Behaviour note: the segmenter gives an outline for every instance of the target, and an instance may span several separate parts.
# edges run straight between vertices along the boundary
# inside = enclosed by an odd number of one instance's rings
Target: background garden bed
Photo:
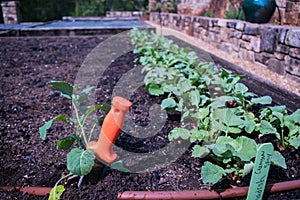
[[[46,121],[60,113],[66,113],[71,114],[71,106],[68,100],[60,96],[49,84],[49,80],[62,80],[73,83],[79,68],[88,53],[110,35],[105,36],[49,37],[38,37],[0,38],[0,61],[1,65],[0,84],[0,122],[0,185],[17,186],[44,186],[53,187],[55,183],[63,173],[67,173],[65,162],[66,153],[56,149],[56,141],[63,136],[68,135],[71,131],[57,124],[50,130],[46,140],[42,141],[39,137],[38,128]],[[74,180],[69,182],[66,191],[61,199],[116,199],[118,191],[133,190],[183,190],[210,189],[208,185],[201,184],[200,169],[204,161],[198,158],[191,158],[191,154],[188,150],[180,159],[166,167],[154,172],[137,174],[124,174],[114,170],[109,170],[103,173],[101,165],[85,178],[81,188],[77,189]],[[105,102],[110,103],[112,89],[122,75],[134,66],[133,60],[136,56],[130,52],[113,62],[105,73],[103,77],[99,77],[99,83],[97,89],[97,103]],[[143,140],[135,139],[128,140],[128,136],[122,133],[116,144],[121,145],[130,150],[137,152],[146,152],[162,147],[167,141],[167,134],[174,127],[179,125],[179,119],[169,115],[169,119],[162,130],[154,137]],[[155,103],[160,103],[162,99],[145,94],[143,88],[139,88],[130,99],[134,105],[130,113],[137,125],[145,126],[149,123],[148,108]],[[281,181],[300,179],[300,168],[299,152],[287,148],[283,153],[287,160],[288,170],[272,167],[268,183],[273,183]],[[46,197],[35,197],[17,192],[8,192],[0,191],[0,199],[46,199]],[[268,199],[294,199],[300,197],[300,190],[291,192],[271,195]],[[225,188],[230,186],[227,181],[223,181],[213,188]],[[250,182],[248,177],[243,184],[246,185]]]

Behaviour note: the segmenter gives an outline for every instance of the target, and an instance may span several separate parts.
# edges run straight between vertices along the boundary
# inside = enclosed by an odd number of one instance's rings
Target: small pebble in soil
[[[31,155],[27,156],[24,158],[27,160],[32,160],[34,157]]]

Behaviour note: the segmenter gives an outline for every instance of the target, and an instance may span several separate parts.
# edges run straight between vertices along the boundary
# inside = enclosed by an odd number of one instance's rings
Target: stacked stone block
[[[20,23],[20,5],[18,1],[5,1],[1,3],[2,8],[3,18],[5,24],[16,24]]]
[[[282,24],[296,26],[300,26],[300,0],[276,0],[276,4],[277,4],[280,10],[281,16]],[[277,19],[278,17],[278,13],[275,13],[275,14],[274,18]]]

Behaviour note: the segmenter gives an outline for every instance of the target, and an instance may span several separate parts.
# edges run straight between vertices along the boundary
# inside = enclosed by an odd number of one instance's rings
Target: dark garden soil
[[[60,113],[66,113],[71,114],[71,106],[69,101],[58,94],[49,84],[49,80],[62,80],[73,83],[77,72],[86,55],[102,41],[110,36],[80,36],[76,37],[36,37],[14,38],[0,38],[0,63],[1,67],[0,84],[0,186],[42,186],[53,187],[56,181],[64,174],[68,173],[65,162],[66,152],[56,149],[56,141],[72,132],[60,123],[56,123],[50,130],[46,140],[42,141],[39,137],[38,128],[50,119]],[[108,169],[104,170],[101,165],[93,170],[90,175],[84,177],[81,187],[77,188],[77,179],[66,182],[66,190],[61,199],[116,199],[118,191],[135,190],[153,191],[210,189],[211,187],[202,183],[200,176],[200,169],[204,161],[198,158],[192,158],[190,150],[185,153],[178,160],[159,170],[146,173],[130,174]],[[155,137],[144,139],[130,138],[123,132],[116,143],[128,150],[136,152],[146,152],[161,148],[167,141],[168,132],[174,127],[179,126],[179,118],[174,115],[169,115],[168,119],[163,128]],[[109,102],[113,86],[123,74],[134,66],[133,60],[136,56],[129,52],[113,62],[102,77],[99,77],[99,84],[97,90],[97,103]],[[153,97],[145,93],[141,86],[131,97],[134,106],[130,111],[130,115],[137,125],[146,126],[149,122],[149,107],[155,103],[161,103],[161,98]],[[288,169],[284,170],[272,166],[269,176],[268,183],[300,179],[300,165],[299,152],[292,149],[287,149],[282,153],[286,158]],[[16,191],[8,192],[0,190],[0,199],[46,199],[49,197],[36,197]],[[269,199],[295,199],[300,198],[300,190],[278,194],[274,194],[267,197]],[[213,188],[229,188],[229,182],[225,180]],[[241,185],[249,185],[249,177],[243,181]]]

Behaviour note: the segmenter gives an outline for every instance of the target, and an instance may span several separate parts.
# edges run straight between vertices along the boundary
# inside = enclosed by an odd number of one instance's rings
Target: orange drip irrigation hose
[[[242,197],[246,196],[248,191],[248,187],[241,187],[237,188],[232,188],[217,192],[217,191],[200,190],[194,191],[156,191],[151,192],[147,191],[127,191],[118,193],[118,200],[140,200],[159,199],[163,200],[174,199],[184,199],[188,200],[197,199],[222,199],[231,198]],[[282,182],[274,184],[267,185],[265,191],[267,194],[282,192],[293,190],[300,189],[300,180],[293,181]],[[48,187],[18,187],[7,186],[3,187],[0,187],[0,190],[10,191],[17,190],[31,195],[40,196],[44,196],[49,195],[52,188]]]
[[[193,200],[194,199],[224,199],[229,198],[244,197],[247,195],[249,187],[241,187],[237,188],[232,188],[217,192],[217,191],[200,190],[190,191],[127,191],[118,193],[118,200],[141,200],[158,199],[162,200],[179,199]],[[291,181],[283,182],[278,183],[269,185],[266,186],[265,193],[269,194],[274,193],[286,191],[300,189],[300,180]]]
[[[5,187],[0,187],[0,190],[10,191],[17,190],[21,192],[27,193],[31,195],[38,196],[45,196],[49,194],[50,194],[50,192],[52,188],[48,187],[20,187],[4,186]]]

